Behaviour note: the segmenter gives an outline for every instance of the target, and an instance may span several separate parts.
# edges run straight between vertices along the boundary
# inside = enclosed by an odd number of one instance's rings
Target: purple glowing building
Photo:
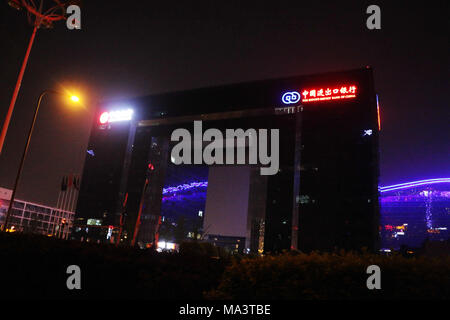
[[[381,215],[380,224],[381,246],[382,250],[387,250],[398,249],[402,246],[416,248],[421,247],[424,241],[448,241],[450,237],[450,178],[440,178],[416,181],[388,186],[380,187],[380,195]]]

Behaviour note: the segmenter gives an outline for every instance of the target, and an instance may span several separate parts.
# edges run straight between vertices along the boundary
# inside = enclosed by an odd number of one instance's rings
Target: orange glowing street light
[[[32,122],[30,127],[26,144],[23,153],[19,167],[16,177],[14,186],[8,208],[5,218],[4,224],[2,226],[2,231],[6,231],[9,217],[10,217],[13,205],[18,184],[21,174],[23,170],[25,160],[28,150],[30,143],[31,138],[36,121],[41,102],[42,98],[47,94],[56,94],[61,95],[66,97],[73,102],[77,103],[81,102],[78,96],[68,94],[53,90],[44,90],[39,96],[35,110]]]

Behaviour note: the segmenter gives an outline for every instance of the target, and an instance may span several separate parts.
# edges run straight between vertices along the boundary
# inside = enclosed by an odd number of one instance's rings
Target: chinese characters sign
[[[319,101],[327,101],[347,99],[355,98],[357,91],[357,85],[342,85],[344,86],[339,86],[316,88],[312,88],[304,89],[301,93],[294,91],[287,92],[283,94],[282,99],[283,104],[293,104],[299,102],[305,103]]]
[[[347,86],[341,86],[322,88],[315,88],[301,91],[302,98],[302,102],[307,103],[305,102],[321,101],[334,100],[354,98],[356,97],[357,87],[354,85]]]

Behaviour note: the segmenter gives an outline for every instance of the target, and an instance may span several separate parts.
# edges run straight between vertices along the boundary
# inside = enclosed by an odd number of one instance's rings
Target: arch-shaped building
[[[243,83],[149,96],[101,104],[92,127],[77,206],[73,238],[101,241],[119,241],[135,243],[145,246],[154,245],[158,242],[162,220],[161,210],[166,210],[163,192],[165,188],[208,180],[204,201],[203,230],[219,242],[246,242],[244,248],[247,252],[280,251],[284,249],[317,250],[331,250],[335,248],[358,249],[364,246],[374,251],[378,246],[379,225],[378,194],[378,148],[379,114],[371,67],[361,69]],[[189,137],[189,148],[177,157],[173,153],[185,132]],[[242,145],[234,145],[235,136],[228,137],[227,130],[234,130],[235,135],[242,128]],[[198,202],[194,205],[186,203],[176,209],[201,211]],[[100,226],[87,225],[87,221],[101,221]],[[208,137],[207,131],[215,137],[222,133],[221,139]],[[209,149],[213,141],[221,144]],[[181,167],[177,162],[180,158],[185,162]],[[203,177],[202,166],[208,168]]]

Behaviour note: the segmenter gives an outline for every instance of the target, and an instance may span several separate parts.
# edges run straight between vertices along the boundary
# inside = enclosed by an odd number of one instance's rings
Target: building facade
[[[102,104],[92,128],[77,207],[73,238],[94,239],[151,246],[160,241],[181,241],[190,235],[197,238],[245,239],[244,252],[278,252],[285,249],[313,250],[358,249],[365,247],[375,251],[379,244],[378,175],[378,136],[379,126],[378,107],[371,68],[252,82],[157,95]],[[185,160],[182,165],[173,155],[180,140],[174,141],[174,133],[180,129],[191,134],[191,150],[178,154]],[[208,132],[222,133],[223,137],[211,152],[212,138],[207,136]],[[88,219],[97,219],[103,227],[84,232]],[[226,135],[227,130],[240,131],[242,144]],[[205,161],[207,152],[215,161]],[[259,152],[253,153],[256,141]],[[217,160],[221,154],[226,163]],[[239,152],[245,155],[239,160]]]
[[[8,231],[13,232],[23,232],[41,234],[63,239],[68,239],[73,223],[75,213],[72,211],[64,210],[18,199],[15,199],[14,202],[11,215],[8,221]],[[4,224],[11,197],[12,190],[4,188],[0,188],[0,224]]]

